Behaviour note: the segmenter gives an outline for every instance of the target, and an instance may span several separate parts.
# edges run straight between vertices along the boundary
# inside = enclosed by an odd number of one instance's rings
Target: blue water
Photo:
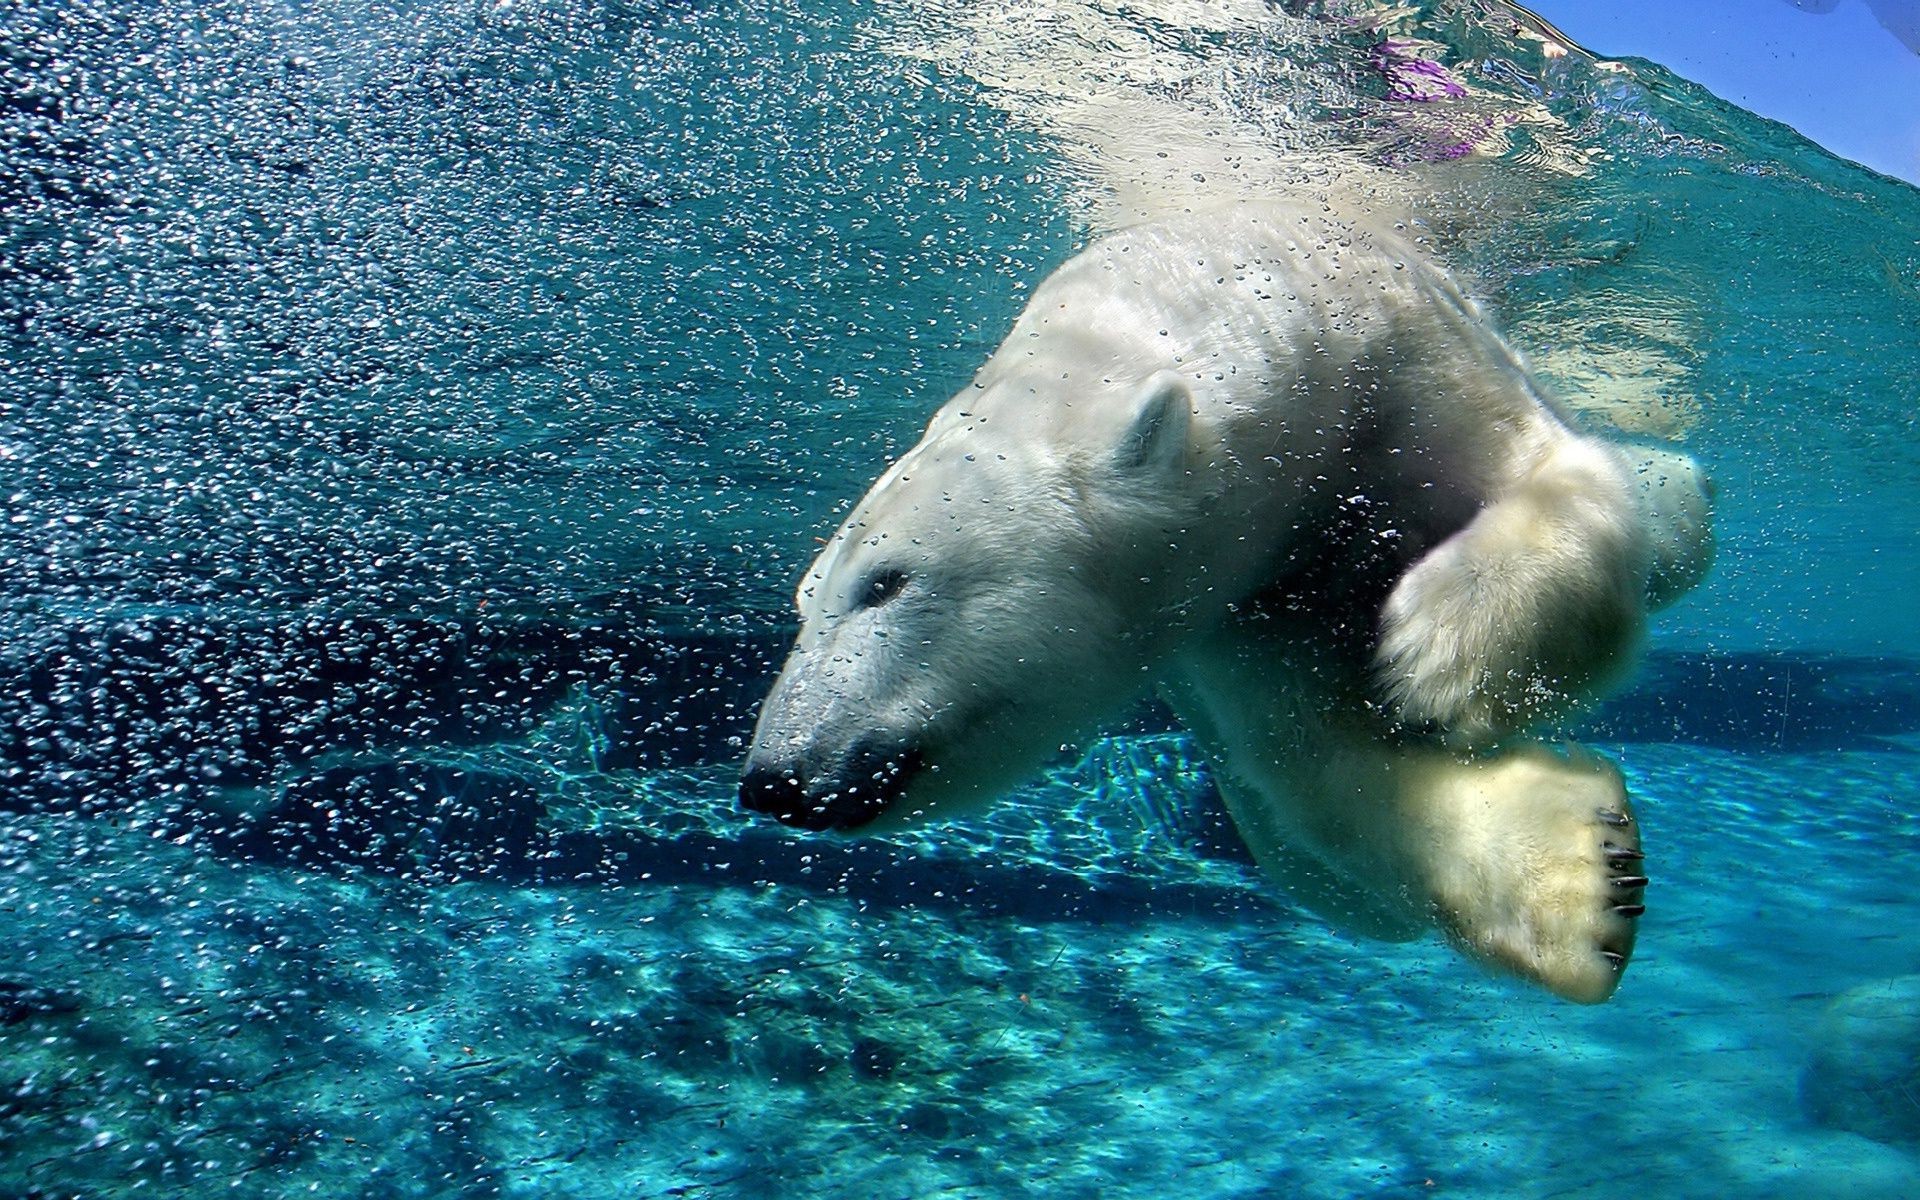
[[[1524,13],[1492,3],[1415,6],[1382,29],[1348,6],[1287,5],[1227,24],[1172,6],[1113,13],[1068,5],[994,55],[957,49],[1013,24],[983,4],[175,4],[16,6],[0,20],[0,1196],[236,1195],[797,1196],[1906,1196],[1920,1194],[1920,909],[1908,866],[1920,848],[1920,695],[1912,631],[1920,572],[1920,191],[1839,161],[1645,63],[1547,55]],[[1436,942],[1384,947],[1335,933],[1255,876],[1186,741],[1144,710],[982,818],[887,841],[804,837],[737,812],[732,772],[789,626],[787,596],[818,535],[999,339],[1029,286],[1107,220],[1110,180],[1007,57],[1024,43],[1052,71],[1084,52],[1172,67],[1134,94],[1405,197],[1423,234],[1587,419],[1684,438],[1719,480],[1720,559],[1708,583],[1660,621],[1639,681],[1572,732],[1621,761],[1642,812],[1653,882],[1635,963],[1611,1003],[1582,1010],[1483,976]],[[1377,52],[1383,37],[1419,42],[1465,94],[1410,100]]]

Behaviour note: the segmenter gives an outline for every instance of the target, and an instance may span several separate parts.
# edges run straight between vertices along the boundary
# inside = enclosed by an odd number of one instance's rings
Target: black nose
[[[769,815],[786,824],[811,830],[850,829],[869,823],[896,800],[919,765],[919,756],[911,750],[889,750],[866,744],[854,746],[838,766],[814,776],[801,765],[749,760],[740,787],[741,802],[747,809]]]
[[[802,820],[809,810],[805,787],[793,772],[782,768],[756,765],[750,760],[741,780],[740,797],[742,805],[749,810],[772,816],[784,823],[822,829],[830,827],[826,824],[812,824]]]

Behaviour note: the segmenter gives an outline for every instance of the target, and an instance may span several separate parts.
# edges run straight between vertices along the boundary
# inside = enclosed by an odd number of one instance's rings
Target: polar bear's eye
[[[897,569],[887,568],[876,572],[856,595],[855,602],[857,608],[872,608],[880,606],[890,600],[902,590],[907,581],[906,575]]]

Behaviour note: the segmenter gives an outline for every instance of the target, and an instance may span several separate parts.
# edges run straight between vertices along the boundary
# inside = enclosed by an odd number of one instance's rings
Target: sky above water
[[[1834,153],[1899,178],[1920,183],[1920,0],[1521,0],[1578,43],[1601,56],[1650,58],[1741,107],[1787,124]]]

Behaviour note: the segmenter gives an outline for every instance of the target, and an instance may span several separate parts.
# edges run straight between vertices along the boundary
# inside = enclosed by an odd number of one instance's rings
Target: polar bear
[[[1004,790],[1150,689],[1162,693],[1209,757],[1236,825],[1265,871],[1302,901],[1357,933],[1404,939],[1437,927],[1472,957],[1588,1003],[1610,996],[1630,954],[1645,881],[1635,821],[1618,770],[1589,751],[1528,740],[1529,732],[1615,684],[1632,661],[1648,614],[1699,581],[1711,557],[1707,478],[1683,453],[1598,439],[1571,426],[1451,278],[1396,233],[1281,204],[1243,204],[1168,219],[1103,237],[1044,280],[995,354],[859,502],[798,585],[799,636],[760,714],[741,782],[744,805],[808,829],[847,829],[959,812]]]

